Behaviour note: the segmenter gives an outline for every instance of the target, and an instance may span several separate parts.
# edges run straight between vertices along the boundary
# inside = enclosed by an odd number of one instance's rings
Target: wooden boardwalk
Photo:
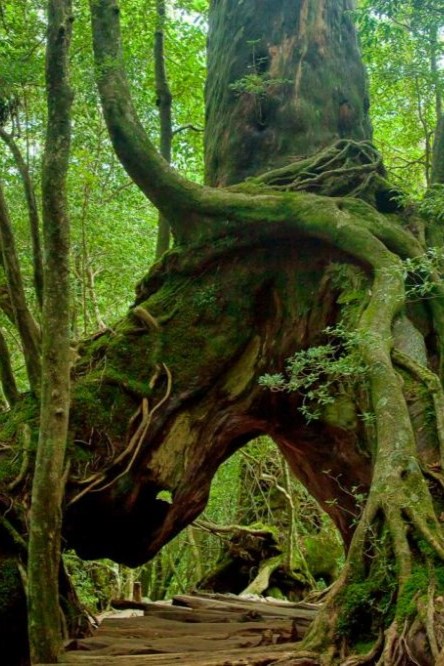
[[[317,611],[317,606],[305,603],[291,604],[280,602],[251,601],[230,596],[216,595],[211,597],[205,596],[176,596],[172,605],[154,603],[137,605],[145,614],[134,617],[110,617],[104,619],[93,637],[71,641],[67,647],[62,664],[68,665],[77,664],[87,666],[169,666],[180,664],[186,666],[265,666],[285,657],[291,657],[296,643],[302,638]]]

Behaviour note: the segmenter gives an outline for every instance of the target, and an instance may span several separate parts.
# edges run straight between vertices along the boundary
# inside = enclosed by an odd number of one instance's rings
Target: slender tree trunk
[[[433,150],[432,175],[431,180],[431,184],[444,184],[444,113],[438,120],[437,128],[435,134]]]
[[[157,106],[159,111],[160,129],[160,154],[169,164],[171,161],[172,137],[172,96],[169,86],[165,63],[164,36],[164,30],[166,18],[165,4],[165,0],[156,0],[157,24],[155,33],[154,50],[155,77],[157,101]],[[157,259],[161,257],[163,253],[168,250],[170,241],[170,230],[168,221],[165,216],[160,213],[158,221],[158,231],[156,249],[155,255]]]
[[[32,663],[56,663],[62,646],[62,626],[59,602],[60,537],[61,529],[61,504],[64,488],[65,453],[70,401],[69,328],[70,317],[69,304],[69,231],[65,183],[68,164],[70,141],[70,112],[72,96],[68,78],[68,55],[72,25],[71,0],[48,0],[48,37],[46,59],[46,81],[48,105],[48,122],[43,169],[43,212],[45,259],[44,276],[43,337],[43,361],[41,405],[39,438],[32,491],[28,568],[29,634]]]
[[[0,128],[0,137],[10,149],[22,179],[28,210],[33,257],[34,286],[39,307],[42,308],[43,298],[43,268],[39,226],[40,228],[38,207],[34,188],[30,172],[28,167],[17,144],[12,136]]]
[[[0,376],[3,392],[8,404],[12,407],[17,401],[19,397],[19,394],[11,364],[10,354],[3,330],[0,327]]]
[[[13,310],[14,320],[20,335],[30,387],[36,396],[39,392],[41,367],[40,360],[40,333],[39,328],[32,315],[27,304],[12,227],[1,183],[0,184],[0,235],[4,269],[6,276],[10,302]]]
[[[434,78],[435,88],[435,99],[436,127],[433,144],[431,176],[431,184],[444,184],[444,118],[443,99],[441,87],[439,67],[438,60],[439,62],[438,30],[436,24],[431,31],[431,71]]]

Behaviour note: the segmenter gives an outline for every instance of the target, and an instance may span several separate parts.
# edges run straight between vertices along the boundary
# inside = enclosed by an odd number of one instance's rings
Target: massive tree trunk
[[[349,12],[352,6],[349,0],[308,2],[304,0],[266,3],[258,9],[257,3],[220,0],[210,4],[208,50],[208,73],[206,89],[206,122],[205,139],[206,179],[209,184],[220,186],[238,182],[272,168],[290,163],[299,157],[309,155],[343,137],[359,140],[371,138],[365,71],[360,58],[355,29]],[[234,564],[228,556],[224,556],[231,572]],[[210,576],[209,580],[217,585],[218,577]]]
[[[350,14],[353,4],[350,0],[293,0],[276,0],[258,5],[252,1],[215,0],[211,3],[208,48],[208,73],[206,91],[206,181],[212,185],[223,186],[238,182],[261,171],[293,161],[295,156],[310,154],[330,144],[338,138],[369,139],[371,135],[365,73],[360,58],[355,31]]]
[[[135,115],[122,63],[118,10],[115,0],[91,0],[98,83],[107,124],[116,152],[131,177],[170,221],[176,244],[138,285],[136,302],[122,321],[84,344],[75,370],[71,422],[71,472],[66,494],[64,534],[66,542],[86,558],[109,557],[132,566],[143,563],[204,509],[212,476],[224,459],[260,432],[271,436],[282,451],[294,472],[334,520],[349,548],[344,571],[293,663],[363,663],[362,642],[374,643],[382,665],[411,664],[411,654],[419,663],[432,664],[443,644],[440,605],[444,591],[442,515],[444,446],[443,395],[440,379],[443,354],[443,286],[433,268],[426,273],[426,286],[433,298],[409,304],[404,285],[407,258],[411,270],[410,289],[418,285],[417,263],[425,256],[424,227],[413,211],[394,201],[379,156],[368,143],[342,139],[319,154],[273,170],[233,188],[215,190],[184,181],[158,156]],[[290,390],[287,358],[316,346],[325,363],[309,392]],[[0,524],[11,548],[20,548],[20,533],[26,532],[24,511],[17,497]],[[14,425],[25,420],[35,429],[35,415],[29,402],[21,402],[9,416],[3,439],[13,440]],[[280,374],[272,386],[286,390],[271,391],[260,383],[261,376]],[[22,479],[20,496],[26,506],[27,482]],[[158,497],[165,489],[171,492],[171,504]],[[317,420],[307,421],[307,408],[317,413]],[[1,499],[8,494],[7,474]]]

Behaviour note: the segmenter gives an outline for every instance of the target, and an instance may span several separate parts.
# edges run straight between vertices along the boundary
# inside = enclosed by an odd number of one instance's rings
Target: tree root
[[[89,492],[101,492],[107,489],[113,485],[121,478],[129,473],[140,452],[143,443],[145,439],[154,414],[159,410],[168,399],[171,393],[172,385],[172,375],[166,364],[161,364],[167,377],[167,387],[164,395],[150,412],[148,398],[143,398],[141,406],[136,411],[130,421],[130,427],[141,414],[141,420],[135,432],[130,439],[129,444],[122,453],[114,459],[108,469],[100,472],[77,483],[88,484],[85,488],[72,498],[68,504],[69,506],[77,502]],[[105,482],[111,470],[125,460],[129,456],[131,456],[125,468],[113,478],[103,485],[99,485]],[[159,376],[159,369],[156,367],[155,373],[150,381],[149,388],[152,389]]]
[[[406,370],[416,379],[425,384],[429,391],[433,401],[435,413],[437,439],[439,446],[439,457],[441,469],[444,471],[444,391],[438,376],[426,367],[422,365],[406,354],[395,348],[392,351],[392,358],[395,363]]]
[[[349,196],[367,198],[372,189],[385,190],[388,198],[393,194],[393,190],[385,179],[385,172],[380,155],[370,143],[342,139],[318,154],[295,162],[289,165],[267,172],[261,176],[250,179],[253,183],[265,185],[279,191],[304,191],[313,192],[327,196]]]

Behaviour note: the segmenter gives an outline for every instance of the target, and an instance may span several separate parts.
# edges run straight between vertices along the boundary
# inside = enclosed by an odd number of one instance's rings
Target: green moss
[[[267,591],[267,596],[280,600],[287,600],[287,598],[281,590],[276,586],[272,586],[268,588],[267,587],[266,593]]]
[[[0,415],[0,438],[3,440],[9,441],[15,438],[17,433],[18,427],[25,423],[29,424],[31,427],[38,423],[39,411],[39,405],[36,399],[29,395],[27,395],[16,404],[13,409]]]
[[[347,586],[340,598],[340,611],[338,621],[338,633],[342,636],[357,641],[366,638],[370,638],[372,634],[371,630],[373,618],[374,593],[374,589],[371,582],[367,581],[362,583],[353,583]]]
[[[321,419],[330,426],[340,428],[346,430],[355,430],[358,422],[357,417],[356,404],[347,394],[340,394],[331,399],[334,401],[324,406],[323,405]]]
[[[94,372],[75,386],[72,402],[71,417],[71,428],[76,432],[82,432],[93,427],[95,431],[107,431],[110,436],[123,437],[127,431],[128,423],[136,408],[137,401],[130,395],[113,383],[106,383],[101,372]]]
[[[23,589],[20,574],[16,563],[14,559],[7,559],[0,562],[0,615],[3,617],[10,609],[14,609],[23,596]]]
[[[20,468],[20,459],[15,456],[13,458],[9,458],[0,461],[0,482],[9,482],[18,475]]]
[[[416,600],[417,602],[418,593],[426,593],[430,582],[430,577],[427,568],[418,566],[413,571],[409,578],[402,587],[397,600],[396,609],[396,618],[402,622],[414,616],[417,610]]]
[[[423,539],[418,539],[417,542],[418,547],[421,553],[427,557],[433,559],[437,556],[436,552],[433,548],[428,542]]]
[[[337,574],[339,565],[344,556],[343,548],[341,544],[334,533],[323,529],[319,534],[303,536],[303,551],[307,565],[313,577],[316,579],[322,578],[328,581],[333,580]]]
[[[352,583],[346,586],[339,598],[338,633],[348,639],[354,644],[373,640],[377,635],[380,627],[389,625],[392,619],[392,600],[397,584],[396,577],[384,559],[381,561],[377,561],[370,573],[370,577],[364,581]]]
[[[364,655],[370,652],[374,646],[374,641],[372,640],[370,641],[357,641],[354,645],[354,652],[355,652],[360,655]]]

